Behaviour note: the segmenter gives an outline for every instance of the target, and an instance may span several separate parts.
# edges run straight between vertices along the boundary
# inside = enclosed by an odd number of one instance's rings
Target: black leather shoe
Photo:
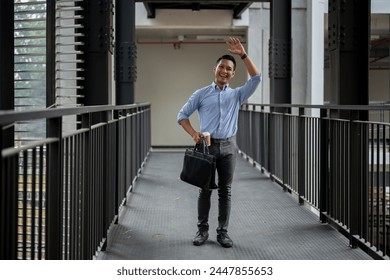
[[[221,245],[222,247],[229,248],[233,246],[233,242],[230,238],[226,232],[223,232],[217,235],[217,240]]]
[[[193,240],[193,245],[198,246],[203,245],[208,238],[209,236],[208,231],[198,231],[195,236]]]

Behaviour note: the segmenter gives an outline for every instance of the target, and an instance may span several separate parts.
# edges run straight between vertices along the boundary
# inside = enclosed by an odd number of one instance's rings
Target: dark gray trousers
[[[236,161],[237,151],[235,137],[224,140],[222,139],[212,139],[211,145],[209,148],[210,154],[216,155],[216,163],[218,182],[218,224],[217,233],[226,232],[228,227],[231,207],[231,188]],[[202,231],[209,229],[208,218],[209,220],[209,212],[211,204],[210,201],[212,190],[206,190],[200,189],[198,199],[198,229]]]

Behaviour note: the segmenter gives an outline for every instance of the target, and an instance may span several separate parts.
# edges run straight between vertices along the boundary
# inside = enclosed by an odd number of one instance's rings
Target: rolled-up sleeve
[[[184,119],[189,119],[189,118],[195,110],[197,110],[199,102],[199,90],[192,94],[192,95],[189,99],[186,104],[185,103],[179,112],[177,118],[177,122],[179,123]]]
[[[250,77],[246,83],[241,87],[237,90],[239,90],[240,98],[239,96],[240,104],[240,105],[253,94],[261,81],[262,77],[260,74],[255,76]]]

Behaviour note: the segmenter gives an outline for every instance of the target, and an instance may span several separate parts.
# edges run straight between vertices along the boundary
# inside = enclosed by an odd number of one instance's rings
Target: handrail
[[[388,104],[376,105],[337,105],[327,104],[323,105],[317,104],[319,105],[311,104],[269,104],[249,103],[245,103],[242,107],[247,108],[248,106],[263,107],[285,108],[297,108],[318,109],[343,110],[353,111],[354,110],[383,110],[385,109],[390,110],[390,103]]]
[[[151,103],[137,103],[129,105],[114,105],[86,106],[74,108],[52,108],[44,110],[38,110],[24,111],[20,112],[11,110],[0,110],[0,125],[3,125],[11,123],[25,120],[40,119],[47,119],[65,116],[70,115],[76,115],[89,113],[93,113],[105,111],[121,110],[132,109],[145,106],[149,106]]]

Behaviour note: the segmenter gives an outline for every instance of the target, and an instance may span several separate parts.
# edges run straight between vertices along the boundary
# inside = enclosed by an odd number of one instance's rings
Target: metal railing
[[[305,204],[317,210],[320,221],[330,223],[350,239],[350,246],[361,248],[375,258],[390,259],[390,201],[389,197],[390,175],[390,123],[365,120],[379,112],[389,113],[390,106],[350,106],[278,105],[244,104],[240,112],[237,140],[241,152],[273,180],[282,186],[284,190],[296,195],[300,204]]]
[[[98,249],[105,250],[107,233],[111,225],[117,221],[119,208],[126,202],[126,197],[138,175],[148,155],[151,145],[150,116],[150,105],[145,103],[119,106],[97,106],[22,112],[0,112],[0,144],[3,145],[3,132],[7,127],[26,120],[39,119],[47,120],[47,138],[19,147],[2,148],[0,164],[1,176],[0,201],[0,259],[92,259]],[[81,121],[80,127],[71,133],[63,135],[62,128],[63,118],[67,116],[77,116]],[[93,119],[101,119],[99,123],[93,123]]]

